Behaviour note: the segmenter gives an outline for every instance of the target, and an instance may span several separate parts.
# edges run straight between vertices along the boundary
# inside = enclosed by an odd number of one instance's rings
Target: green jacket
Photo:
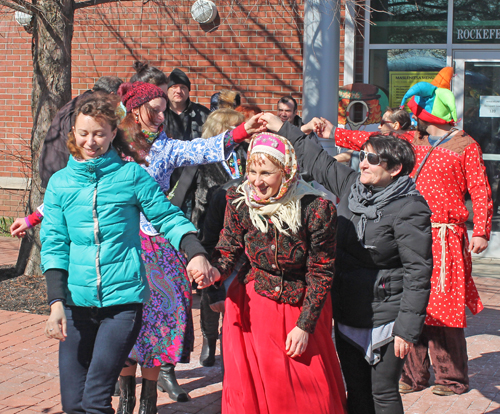
[[[114,149],[99,158],[79,163],[71,156],[67,167],[54,174],[50,180],[45,195],[44,219],[41,230],[42,254],[42,272],[52,269],[62,269],[68,271],[66,304],[87,307],[104,307],[130,303],[141,303],[149,298],[149,290],[141,255],[141,243],[139,233],[140,211],[178,250],[181,239],[186,233],[196,231],[195,227],[186,219],[181,210],[168,201],[157,184],[142,167],[135,163],[122,161]]]

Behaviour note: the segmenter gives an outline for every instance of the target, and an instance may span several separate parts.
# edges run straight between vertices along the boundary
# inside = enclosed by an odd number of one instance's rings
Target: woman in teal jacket
[[[178,208],[169,203],[158,185],[142,167],[135,163],[123,161],[111,144],[123,150],[125,144],[118,130],[117,101],[114,97],[94,94],[79,103],[75,111],[75,121],[68,143],[72,155],[67,167],[52,176],[45,195],[45,217],[41,230],[42,252],[42,270],[46,276],[48,296],[51,312],[45,332],[48,337],[60,340],[59,361],[62,405],[65,413],[113,413],[111,398],[116,380],[139,333],[142,313],[142,303],[148,299],[149,290],[140,254],[139,217],[141,211],[156,229],[167,237],[175,247],[184,251],[190,262],[187,268],[200,269],[209,274],[211,270],[195,234],[195,228]]]

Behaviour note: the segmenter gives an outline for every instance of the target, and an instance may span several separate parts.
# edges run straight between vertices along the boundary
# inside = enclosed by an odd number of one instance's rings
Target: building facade
[[[99,76],[115,74],[125,80],[133,74],[132,64],[136,60],[146,60],[168,73],[175,67],[181,67],[190,77],[193,85],[192,98],[207,106],[212,93],[224,88],[240,91],[244,103],[258,104],[263,110],[274,110],[280,95],[291,94],[302,104],[304,9],[304,2],[269,0],[257,4],[248,0],[217,3],[218,17],[212,25],[201,25],[195,22],[190,14],[191,2],[169,0],[165,2],[129,2],[113,3],[76,10],[72,54],[73,97],[90,88]],[[339,67],[339,86],[358,82],[372,84],[386,93],[390,106],[399,106],[404,93],[412,84],[422,80],[431,80],[443,66],[452,66],[455,71],[451,87],[457,99],[459,125],[475,138],[482,148],[495,203],[494,234],[500,231],[499,209],[500,145],[500,2],[464,0],[424,0],[412,1],[378,0],[353,1],[341,4],[340,21],[341,25]],[[1,20],[0,52],[5,56],[0,78],[0,216],[17,216],[24,213],[24,196],[29,177],[31,114],[31,36],[15,23],[12,13],[3,13]]]

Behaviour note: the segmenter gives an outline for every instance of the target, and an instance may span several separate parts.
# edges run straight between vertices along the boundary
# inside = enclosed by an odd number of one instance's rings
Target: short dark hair
[[[399,108],[400,107],[394,108],[388,107],[385,111],[389,113],[390,122],[399,122],[401,130],[409,130],[411,126],[411,118],[409,114],[406,110]]]
[[[416,158],[414,150],[411,144],[407,141],[394,135],[392,134],[381,134],[373,135],[363,144],[362,149],[364,150],[367,146],[371,146],[373,150],[387,165],[387,171],[399,165],[402,165],[402,170],[396,177],[410,174],[413,170],[416,162]]]
[[[278,106],[281,102],[281,104],[287,104],[291,102],[293,102],[294,107],[294,111],[297,111],[298,107],[297,102],[291,95],[288,95],[281,97],[279,101],[278,102]]]
[[[92,89],[94,92],[117,93],[119,87],[123,82],[123,80],[115,76],[102,76],[97,80]]]
[[[133,67],[136,72],[131,78],[129,82],[133,83],[137,81],[140,81],[152,84],[158,86],[164,85],[168,84],[168,78],[166,74],[162,71],[146,62],[134,61]]]

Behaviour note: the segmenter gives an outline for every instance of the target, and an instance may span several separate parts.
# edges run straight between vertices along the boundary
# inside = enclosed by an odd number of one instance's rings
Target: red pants
[[[435,384],[447,386],[457,394],[461,394],[467,391],[469,387],[467,350],[465,336],[463,328],[453,328],[424,325],[423,331],[417,343],[408,355],[406,361],[401,379],[401,381],[411,386],[416,391],[421,390],[429,386],[430,372],[429,374],[430,360],[432,360],[432,364],[435,375]]]

